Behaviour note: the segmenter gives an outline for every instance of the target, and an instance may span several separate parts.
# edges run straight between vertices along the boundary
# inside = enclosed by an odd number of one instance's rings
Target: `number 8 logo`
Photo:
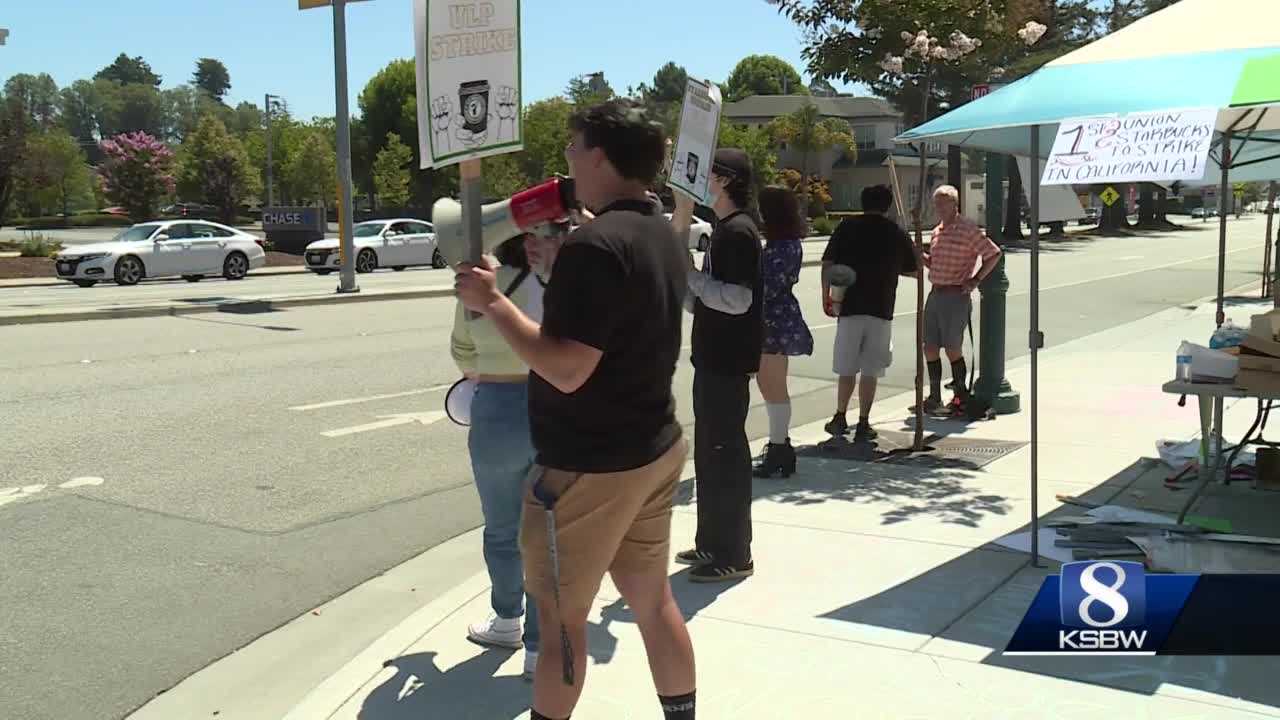
[[[1125,596],[1118,592],[1119,588],[1123,587],[1127,576],[1124,568],[1117,564],[1109,562],[1099,562],[1085,568],[1080,577],[1080,585],[1087,595],[1080,603],[1078,610],[1081,620],[1092,627],[1105,628],[1121,623],[1129,613],[1129,603]],[[1090,611],[1094,603],[1100,603],[1108,607],[1114,616],[1109,620],[1101,621],[1095,619]],[[1113,585],[1105,585],[1094,576],[1100,568],[1106,568],[1117,574]]]

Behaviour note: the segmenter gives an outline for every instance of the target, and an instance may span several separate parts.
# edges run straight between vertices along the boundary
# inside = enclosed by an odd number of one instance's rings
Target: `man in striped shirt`
[[[932,413],[941,410],[941,351],[945,350],[951,366],[955,395],[948,409],[954,414],[962,413],[968,399],[967,368],[963,353],[963,338],[971,317],[971,293],[996,267],[1002,252],[976,224],[959,214],[959,195],[955,186],[943,185],[934,192],[933,199],[939,224],[933,231],[929,250],[924,256],[924,264],[929,270],[931,289],[924,311],[924,351],[930,379],[930,392],[924,403],[923,412]]]

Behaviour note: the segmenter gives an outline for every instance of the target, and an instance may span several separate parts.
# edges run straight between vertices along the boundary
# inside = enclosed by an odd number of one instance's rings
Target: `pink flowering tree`
[[[124,208],[132,220],[139,222],[155,219],[160,201],[174,192],[176,180],[174,154],[165,144],[144,132],[122,134],[105,140],[100,145],[104,158],[98,170],[104,194],[108,200]]]

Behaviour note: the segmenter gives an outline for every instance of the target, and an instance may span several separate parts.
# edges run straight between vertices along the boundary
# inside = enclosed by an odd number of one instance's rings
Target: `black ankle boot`
[[[753,473],[756,478],[788,478],[796,472],[796,455],[789,439],[781,444],[768,444],[764,457],[755,467]]]

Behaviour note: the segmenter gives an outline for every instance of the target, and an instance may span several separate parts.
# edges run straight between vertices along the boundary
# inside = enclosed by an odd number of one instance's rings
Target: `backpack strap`
[[[508,287],[504,294],[509,297],[512,295],[531,273],[530,268],[524,268],[521,271]]]

